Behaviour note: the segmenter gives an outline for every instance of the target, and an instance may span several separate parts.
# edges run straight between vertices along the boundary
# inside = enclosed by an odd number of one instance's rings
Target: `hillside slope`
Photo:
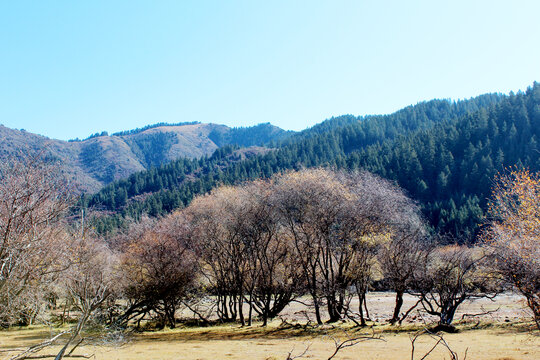
[[[110,135],[94,135],[84,140],[64,141],[51,139],[21,130],[11,129],[0,125],[0,160],[6,157],[23,153],[41,153],[51,161],[56,161],[64,166],[65,171],[81,192],[94,192],[111,182],[125,178],[134,173],[162,165],[178,158],[198,158],[212,154],[220,146],[231,144],[247,146],[264,145],[271,141],[278,141],[292,134],[268,123],[246,128],[230,128],[224,125],[192,123],[190,124],[149,126],[145,128]]]
[[[527,93],[509,96],[490,94],[463,101],[435,100],[408,107],[389,115],[358,117],[348,115],[331,119],[303,132],[295,134],[282,141],[275,151],[260,154],[238,161],[234,149],[221,148],[210,157],[196,161],[182,159],[153,170],[134,174],[122,181],[112,183],[87,200],[88,206],[115,214],[102,218],[100,228],[105,231],[110,230],[122,223],[125,217],[137,218],[143,214],[161,215],[188,204],[194,196],[204,193],[221,184],[236,184],[246,180],[267,177],[284,170],[318,166],[352,169],[366,168],[396,181],[407,190],[412,197],[421,202],[426,216],[434,227],[443,231],[457,231],[473,232],[476,225],[465,221],[459,222],[457,230],[453,218],[468,217],[472,211],[481,211],[474,219],[481,218],[482,210],[478,201],[473,201],[476,189],[466,189],[463,202],[472,204],[457,214],[449,208],[452,194],[443,188],[434,190],[440,193],[440,201],[431,205],[424,194],[418,194],[416,184],[422,179],[426,184],[433,184],[433,179],[414,178],[418,176],[439,176],[442,170],[427,163],[426,168],[433,171],[424,173],[412,172],[417,168],[387,161],[392,150],[399,151],[403,140],[410,137],[414,139],[424,133],[429,137],[439,136],[449,141],[455,137],[470,136],[468,129],[483,126],[475,122],[479,114],[484,113],[483,119],[501,113],[496,109],[505,108],[502,115],[507,128],[514,124],[514,109],[517,99],[531,103],[540,103],[534,99],[540,88],[536,83]],[[509,147],[504,165],[512,165],[515,159],[522,159],[523,164],[535,163],[532,158],[523,156],[523,149],[513,154]],[[446,154],[446,141],[441,141],[442,149],[435,149],[442,154]],[[466,125],[468,120],[472,126],[463,127],[464,133],[456,134],[456,129]],[[406,145],[414,149],[420,143],[415,140]],[[527,133],[517,121],[518,133]],[[499,169],[498,165],[492,168],[490,174]],[[413,155],[406,155],[411,161],[415,159]],[[402,179],[412,179],[409,183]]]

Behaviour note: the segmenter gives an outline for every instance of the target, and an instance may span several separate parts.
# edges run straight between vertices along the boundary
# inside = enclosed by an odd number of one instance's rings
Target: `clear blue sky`
[[[243,127],[267,121],[287,129],[301,130],[334,115],[388,113],[408,105],[434,98],[466,98],[487,92],[505,92],[522,90],[540,79],[540,1],[498,0],[406,1],[202,1],[68,1],[20,1],[0,2],[0,123],[13,128],[21,128],[59,139],[82,138],[99,131],[115,132],[158,122],[202,121]]]

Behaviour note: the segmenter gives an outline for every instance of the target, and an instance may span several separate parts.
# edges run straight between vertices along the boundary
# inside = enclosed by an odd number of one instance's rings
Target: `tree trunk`
[[[330,318],[328,322],[331,323],[336,322],[341,319],[341,315],[339,310],[338,308],[338,304],[336,299],[335,294],[330,294],[327,298],[327,304],[329,316]]]
[[[241,294],[239,294],[238,297],[238,312],[240,319],[242,327],[243,327],[246,325],[244,316],[243,311],[243,298]]]
[[[454,317],[457,308],[461,302],[456,303],[458,304],[448,304],[445,306],[441,307],[440,320],[440,325],[446,326],[450,327]]]
[[[252,326],[252,317],[253,305],[253,301],[252,292],[250,292],[249,303],[249,307],[248,322],[248,326]]]
[[[314,306],[316,319],[318,325],[322,325],[323,324],[320,313],[320,305],[318,301],[318,299],[314,293],[312,293],[312,297],[314,302]]]
[[[363,307],[364,305],[365,293],[361,292],[363,293],[358,292],[359,300],[359,310],[360,320],[360,324],[362,327],[366,326],[366,323],[364,315]]]
[[[390,323],[393,325],[397,322],[399,321],[401,308],[403,304],[403,296],[404,292],[400,291],[396,292],[396,302],[394,310],[392,320],[391,318]]]
[[[369,311],[367,305],[367,299],[366,292],[364,292],[363,297],[363,302],[366,315],[366,318],[369,319],[370,319]]]

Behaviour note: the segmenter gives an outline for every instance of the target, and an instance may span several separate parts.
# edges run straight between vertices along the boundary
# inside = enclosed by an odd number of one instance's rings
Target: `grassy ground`
[[[303,358],[312,359],[327,359],[335,350],[335,342],[371,333],[367,330],[355,330],[348,324],[341,324],[335,327],[325,325],[321,328],[304,327],[305,321],[299,313],[302,309],[296,303],[285,312],[287,323],[276,320],[265,329],[259,325],[243,328],[237,325],[224,325],[209,327],[185,327],[129,335],[124,341],[108,341],[100,337],[89,337],[89,341],[76,350],[76,354],[94,354],[96,359],[126,360],[161,359],[184,359],[188,360],[203,359],[286,359],[288,354],[299,355],[309,347]],[[496,302],[484,301],[468,303],[456,318],[460,321],[462,314],[497,310],[496,312],[472,318],[457,325],[460,331],[455,334],[444,334],[444,339],[462,360],[467,350],[467,359],[495,359],[499,360],[540,359],[540,336],[538,331],[531,331],[533,325],[524,321],[525,311],[520,300],[511,295],[505,295]],[[381,320],[372,330],[379,339],[366,341],[342,350],[334,359],[411,359],[411,345],[410,336],[423,327],[418,314],[414,316],[414,320],[398,328],[382,324],[389,314],[393,299],[392,294],[371,294],[370,307],[372,318]],[[9,354],[1,351],[6,349],[27,347],[48,338],[61,330],[40,327],[0,331],[0,358],[9,358]],[[423,335],[416,343],[415,359],[420,359],[437,341]],[[440,346],[427,359],[450,359],[448,352]]]
[[[345,332],[342,328],[307,331],[279,326],[279,322],[274,322],[266,330],[260,327],[244,328],[229,325],[206,328],[184,328],[132,335],[126,343],[101,344],[97,339],[90,344],[82,346],[77,350],[77,354],[95,354],[95,359],[127,360],[160,359],[184,359],[188,360],[203,359],[286,359],[288,352],[298,355],[308,348],[305,358],[318,359],[327,359],[335,350],[334,340],[344,340],[349,336],[356,337],[362,333],[350,329]],[[471,329],[471,325],[462,325],[459,334],[445,334],[444,338],[452,349],[463,359],[466,350],[468,359],[496,359],[500,360],[521,359],[538,359],[540,355],[540,338],[537,333],[525,331],[523,327],[515,324],[494,325]],[[381,340],[370,340],[342,350],[334,359],[410,359],[411,347],[410,336],[414,331],[400,331],[387,327],[383,327],[375,332]],[[0,349],[27,346],[51,335],[46,329],[35,328],[3,332],[0,342]],[[416,359],[420,359],[437,341],[427,336],[422,336],[416,343]],[[448,351],[440,347],[429,357],[433,359],[449,359]]]

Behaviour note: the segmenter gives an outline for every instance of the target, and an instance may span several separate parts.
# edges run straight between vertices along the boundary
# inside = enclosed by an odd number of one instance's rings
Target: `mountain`
[[[485,181],[479,173],[484,170],[489,177],[504,166],[520,163],[534,168],[538,158],[528,153],[537,136],[528,132],[532,127],[539,102],[540,85],[536,84],[526,92],[508,96],[489,94],[463,101],[434,100],[407,107],[392,114],[358,117],[349,115],[333,118],[302,132],[291,135],[275,146],[275,150],[239,159],[233,146],[220,148],[211,156],[195,160],[181,159],[155,169],[134,174],[124,180],[112,183],[98,193],[84,199],[84,205],[110,214],[99,219],[98,228],[104,232],[121,225],[126,217],[137,218],[144,214],[152,216],[162,215],[188,204],[194,196],[204,193],[221,184],[237,184],[250,179],[265,178],[284,170],[318,166],[351,169],[367,169],[398,182],[422,207],[426,217],[435,230],[471,235],[476,231],[477,221],[483,214],[483,199],[489,195],[489,187],[478,185],[472,174]],[[459,185],[465,187],[462,192],[456,192],[456,185],[444,185],[445,180],[457,176],[461,171],[476,171],[469,174],[469,180]],[[500,127],[498,141],[488,141],[484,125],[489,123],[493,132],[493,123]],[[433,156],[420,159],[418,154],[424,154],[423,138],[436,143]],[[512,128],[529,147],[517,145],[518,140],[511,138],[510,146],[500,146]],[[489,161],[487,154],[495,158],[500,148],[506,161],[493,162],[493,167],[485,166]],[[473,141],[473,147],[483,150],[465,157],[462,150],[467,148],[469,141]],[[404,154],[402,161],[392,160],[400,154]]]
[[[540,149],[538,142],[540,135],[540,84],[535,83],[527,92],[505,97],[495,106],[488,107],[466,115],[456,121],[441,123],[431,129],[414,133],[367,147],[361,151],[349,154],[346,159],[347,167],[353,169],[365,169],[397,182],[420,204],[426,217],[435,229],[445,232],[467,236],[474,235],[483,220],[494,177],[498,173],[514,167],[526,167],[533,171],[540,171]]]
[[[286,131],[267,123],[245,128],[230,128],[225,125],[193,123],[184,123],[180,124],[158,124],[110,135],[106,133],[95,134],[84,140],[61,141],[19,130],[11,129],[0,125],[0,159],[22,153],[37,153],[42,152],[45,157],[62,165],[68,175],[81,191],[94,192],[111,182],[125,178],[134,173],[160,166],[178,158],[198,158],[209,155],[221,146],[232,144],[244,146],[262,146],[274,141],[278,141],[290,136],[293,132]]]

